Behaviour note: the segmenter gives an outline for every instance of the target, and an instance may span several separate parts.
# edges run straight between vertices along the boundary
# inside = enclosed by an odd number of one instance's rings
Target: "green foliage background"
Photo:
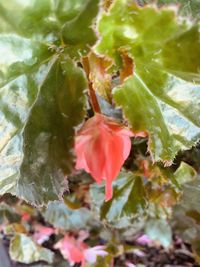
[[[0,206],[0,222],[4,229],[4,236],[11,237],[10,254],[13,260],[31,264],[37,261],[45,260],[48,264],[66,266],[66,262],[58,255],[53,255],[52,244],[48,244],[48,248],[40,246],[33,241],[31,234],[34,230],[33,222],[51,226],[58,230],[58,234],[54,237],[53,243],[70,230],[75,236],[83,229],[88,231],[90,235],[88,243],[92,246],[104,242],[110,255],[89,267],[109,266],[113,258],[118,258],[129,250],[126,242],[135,240],[141,233],[145,233],[165,247],[169,247],[172,242],[172,230],[191,244],[198,262],[200,253],[199,225],[200,217],[199,204],[200,194],[199,189],[200,153],[198,141],[200,137],[200,30],[199,26],[200,12],[200,0],[133,1],[125,0],[114,0],[108,12],[103,9],[110,1],[87,0],[2,0],[0,4],[0,191],[2,202]],[[136,132],[144,131],[149,133],[148,138],[136,138],[132,140],[132,151],[121,172],[114,183],[114,198],[110,201],[104,204],[104,185],[100,186],[94,184],[92,178],[84,172],[74,172],[75,157],[73,152],[75,131],[85,119],[91,117],[93,113],[88,96],[88,79],[80,60],[92,50],[97,60],[101,56],[112,62],[112,66],[106,70],[106,78],[101,76],[95,59],[91,73],[102,113],[125,122]],[[134,64],[134,74],[127,77],[123,82],[119,81],[119,73],[123,68],[123,59],[125,51]],[[31,218],[28,225],[21,221],[22,211],[28,213]],[[107,97],[109,88],[112,92],[112,101]],[[110,80],[110,88],[105,81]],[[155,5],[164,7],[157,9]],[[173,12],[177,9],[178,16]],[[25,249],[30,253],[24,254]]]

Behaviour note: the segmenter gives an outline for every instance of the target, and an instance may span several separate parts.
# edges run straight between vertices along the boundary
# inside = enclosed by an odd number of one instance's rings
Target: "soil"
[[[133,254],[128,254],[127,256],[127,260],[138,267],[200,267],[200,265],[195,262],[194,256],[192,252],[191,247],[189,244],[183,242],[180,238],[176,237],[174,237],[173,246],[169,249],[167,250],[160,246],[156,247],[148,246],[143,246],[142,248],[142,252],[144,252],[144,255],[140,257]]]
[[[145,267],[181,267],[185,266],[190,267],[200,267],[196,262],[195,264],[195,260],[192,254],[189,250],[183,249],[175,249],[168,251],[164,249],[160,248],[155,248],[151,247],[153,248],[146,248],[146,250],[144,250],[146,256],[142,257],[135,256],[133,257],[127,256],[127,259],[131,258],[130,259],[129,261],[137,266],[140,264]]]

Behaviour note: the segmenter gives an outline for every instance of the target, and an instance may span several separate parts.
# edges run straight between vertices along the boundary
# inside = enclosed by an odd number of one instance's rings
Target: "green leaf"
[[[38,54],[34,55],[35,51],[31,42],[21,37],[16,37],[12,35],[4,36],[0,35],[0,44],[2,41],[2,46],[9,51],[9,56],[8,61],[2,63],[5,78],[0,89],[0,104],[1,122],[0,135],[1,139],[0,146],[0,170],[1,174],[0,185],[0,195],[9,192],[18,196],[36,205],[42,205],[48,203],[48,201],[58,199],[66,187],[65,178],[65,174],[69,172],[73,165],[73,145],[74,127],[78,125],[83,119],[85,102],[84,91],[86,87],[86,82],[85,77],[81,69],[76,66],[70,59],[65,56],[53,56],[49,59],[41,61],[40,53],[42,49],[37,46],[36,51],[39,50]],[[34,59],[33,63],[29,63],[29,61]]]
[[[79,59],[81,55],[86,54],[90,45],[93,45],[96,40],[96,36],[92,26],[95,22],[98,11],[99,0],[60,0],[56,1],[46,0],[41,1],[39,0],[21,0],[20,2],[16,0],[10,0],[9,3],[0,3],[0,32],[9,33],[13,33],[27,38],[33,41],[39,41],[46,44],[56,52],[65,51],[68,55]]]
[[[174,174],[174,175],[176,179],[179,184],[184,184],[191,181],[195,179],[197,174],[196,175],[196,171],[191,166],[184,162],[181,162],[181,163],[179,167]]]
[[[123,84],[114,88],[113,95],[117,105],[123,109],[124,114],[128,119],[134,131],[148,131],[149,135],[149,149],[154,160],[157,161],[161,160],[170,165],[178,151],[182,149],[188,149],[195,145],[200,137],[200,122],[199,118],[200,106],[200,85],[199,64],[200,50],[199,41],[200,35],[199,26],[176,19],[174,11],[166,8],[158,10],[153,7],[149,6],[142,8],[127,0],[116,0],[107,13],[103,13],[99,21],[98,27],[101,37],[95,48],[97,53],[108,57],[114,59],[119,69],[121,65],[121,55],[125,50],[134,61],[134,75],[127,78]]]
[[[85,208],[81,208],[79,209],[73,210],[68,207],[63,203],[58,201],[52,203],[50,203],[44,213],[44,217],[46,221],[53,225],[55,227],[56,227],[67,230],[77,230],[81,229],[86,228],[88,223],[89,223],[92,218],[92,216],[89,210]]]
[[[9,3],[3,2],[1,0],[0,9],[0,21],[2,21],[0,28],[0,32],[14,32],[20,35],[33,39],[33,38],[47,43],[52,43],[61,40],[61,33],[65,23],[72,20],[77,20],[77,17],[80,17],[87,6],[87,2],[83,0],[61,0],[55,1],[45,0],[39,1],[41,0],[21,0],[20,2],[16,0],[10,0]],[[93,19],[97,14],[94,12],[89,15],[87,27],[85,23],[76,26],[83,32],[88,27],[90,27]],[[94,34],[92,28],[88,33]],[[71,32],[67,33],[71,36]],[[87,40],[85,40],[85,44],[87,44]],[[86,36],[88,38],[87,33]]]
[[[7,221],[12,223],[15,222],[19,222],[21,219],[20,215],[18,215],[14,209],[5,203],[1,203],[0,206],[0,224],[2,224]]]
[[[94,24],[94,19],[97,15],[99,8],[99,0],[86,0],[84,5],[81,11],[74,19],[69,21],[65,23],[62,29],[62,37],[65,44],[70,46],[73,45],[78,46],[79,50],[80,53],[82,50],[85,55],[88,50],[87,47],[89,45],[93,45],[96,40],[96,36],[92,28],[93,22]]]
[[[97,257],[97,259],[95,263],[86,263],[86,267],[108,267],[112,266],[113,259],[111,255],[107,255],[109,256],[102,257],[98,256],[100,257]]]
[[[56,16],[56,8],[52,1],[46,0],[41,1],[37,0],[35,1],[27,0],[18,1],[14,0],[10,0],[9,3],[3,2],[1,0],[0,11],[0,17],[4,22],[6,26],[2,27],[0,31],[9,32],[14,32],[22,36],[30,37],[36,39],[43,41],[51,42],[56,40],[59,38],[59,34],[60,22]],[[12,11],[15,10],[15,12]]]
[[[19,78],[23,79],[23,74],[27,75],[28,77],[31,76],[31,73],[36,75],[38,69],[49,62],[47,61],[52,59],[52,53],[49,52],[47,45],[28,39],[12,33],[2,33],[0,36],[0,84],[1,88],[10,82],[14,82]],[[35,86],[39,81],[40,77],[36,76],[35,79]],[[34,88],[32,90],[32,98],[34,95]],[[32,81],[32,87],[34,87],[34,84]]]
[[[118,176],[117,180],[113,183],[114,191],[112,200],[103,203],[102,199],[103,187],[98,187],[94,184],[91,189],[91,196],[94,203],[92,204],[100,207],[101,220],[106,220],[108,223],[115,224],[115,227],[121,228],[126,227],[130,224],[131,220],[143,215],[147,204],[145,191],[143,183],[140,177],[134,177],[132,173],[127,173],[123,172]]]
[[[193,17],[193,19],[200,19],[200,4],[199,0],[158,0],[158,4],[178,4],[180,7],[180,12],[181,14],[189,17]],[[148,2],[152,2],[150,1],[145,1]]]
[[[85,75],[81,69],[68,57],[75,57],[79,59],[84,51],[95,42],[96,37],[91,27],[97,14],[99,1],[69,0],[60,0],[56,1],[46,0],[42,1],[38,0],[10,0],[9,2],[1,1],[0,6],[0,141],[0,194],[11,193],[35,205],[43,205],[51,201],[59,199],[66,187],[66,174],[70,173],[73,167],[74,128],[82,122],[85,112],[85,100],[84,91],[87,87]]]
[[[151,219],[146,223],[145,232],[148,236],[150,238],[153,240],[158,241],[165,247],[169,247],[172,242],[172,235],[171,228],[169,224],[166,220],[158,219]]]
[[[199,239],[200,233],[200,180],[199,176],[196,180],[189,183],[184,184],[183,189],[183,195],[180,202],[174,207],[173,212],[172,224],[174,232],[178,234],[185,242],[187,242],[191,243],[193,248],[197,253],[199,256],[200,254],[200,250],[199,252],[200,244],[200,237]]]
[[[29,237],[23,234],[16,234],[11,241],[9,251],[12,260],[20,262],[27,264],[39,261],[45,261],[49,263],[53,263],[53,252],[45,248],[39,246]]]
[[[156,3],[157,3],[159,7],[165,5],[173,5],[174,7],[176,6],[173,4],[177,4],[177,9],[179,6],[179,13],[190,18],[191,17],[194,19],[199,19],[200,17],[200,4],[199,0],[157,0]],[[154,0],[137,0],[137,1],[140,5],[149,4],[155,3]]]

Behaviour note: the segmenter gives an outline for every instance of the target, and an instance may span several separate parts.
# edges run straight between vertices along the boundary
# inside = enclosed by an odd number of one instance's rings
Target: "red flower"
[[[121,125],[110,119],[100,114],[96,114],[95,116],[89,119],[78,133],[76,138],[75,147],[76,157],[77,155],[76,169],[85,169],[86,172],[90,173],[99,185],[104,179],[106,182],[106,200],[110,200],[112,197],[112,183],[118,174],[124,162],[127,158],[130,152],[131,146],[131,142],[130,137],[134,135],[131,131]]]

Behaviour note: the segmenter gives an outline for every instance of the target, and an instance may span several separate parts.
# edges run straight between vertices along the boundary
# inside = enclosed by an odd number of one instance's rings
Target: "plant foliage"
[[[10,0],[0,2],[0,192],[1,198],[0,213],[1,233],[10,240],[10,253],[12,260],[30,264],[39,261],[62,267],[81,263],[82,267],[117,266],[131,266],[129,260],[122,256],[128,253],[137,253],[138,245],[140,251],[140,241],[134,241],[144,232],[148,237],[147,246],[158,243],[167,248],[173,243],[172,231],[191,244],[196,260],[200,262],[199,230],[199,189],[200,155],[198,143],[200,139],[200,8],[199,1],[158,0],[156,4],[150,0],[56,0]]]

